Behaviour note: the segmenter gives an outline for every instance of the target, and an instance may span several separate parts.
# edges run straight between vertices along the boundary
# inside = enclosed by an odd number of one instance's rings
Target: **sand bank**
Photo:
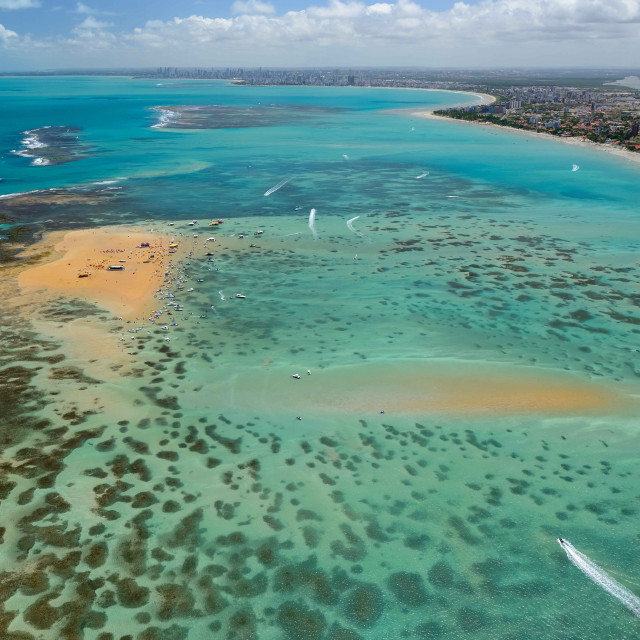
[[[69,296],[100,304],[125,319],[145,318],[154,307],[153,295],[160,286],[164,277],[171,238],[167,235],[128,228],[115,227],[73,231],[63,234],[50,234],[40,244],[52,244],[55,252],[63,253],[61,257],[21,272],[18,277],[19,286],[26,293],[40,292],[47,298]],[[122,266],[124,271],[109,271],[108,266]],[[142,243],[149,243],[148,247],[141,246]]]
[[[389,414],[421,414],[500,415],[533,414],[550,415],[625,414],[638,409],[638,403],[627,395],[626,390],[554,370],[533,370],[506,364],[470,361],[436,360],[415,361],[411,360],[355,365],[315,371],[308,375],[301,369],[300,380],[293,379],[289,373],[279,370],[241,377],[221,383],[231,385],[226,396],[234,398],[245,406],[286,406],[299,415],[304,415],[305,411],[335,413],[377,414],[383,411]]]

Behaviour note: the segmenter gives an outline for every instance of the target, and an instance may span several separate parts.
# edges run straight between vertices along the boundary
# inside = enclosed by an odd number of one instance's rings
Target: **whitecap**
[[[0,194],[0,199],[9,199],[22,196],[27,195],[33,194],[41,192],[41,190],[30,190],[32,191],[17,192],[1,195]]]

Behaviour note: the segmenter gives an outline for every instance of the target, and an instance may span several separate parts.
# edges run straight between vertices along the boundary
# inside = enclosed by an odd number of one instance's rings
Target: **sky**
[[[221,67],[295,67],[313,66],[336,67],[393,66],[472,68],[519,67],[640,67],[640,0],[395,0],[387,2],[357,0],[173,0],[0,0],[0,71],[45,70],[49,69],[180,66]]]

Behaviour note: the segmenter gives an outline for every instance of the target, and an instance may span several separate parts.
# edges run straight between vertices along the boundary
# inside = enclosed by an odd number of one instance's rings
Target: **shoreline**
[[[456,122],[472,126],[489,127],[495,130],[499,130],[541,139],[547,139],[596,151],[604,152],[635,164],[640,164],[640,153],[631,152],[627,150],[614,147],[606,144],[598,143],[579,137],[567,137],[555,136],[542,132],[535,132],[530,130],[498,125],[494,123],[465,120],[438,115],[428,110],[421,111],[411,111],[412,116],[428,119],[440,120],[450,122]]]

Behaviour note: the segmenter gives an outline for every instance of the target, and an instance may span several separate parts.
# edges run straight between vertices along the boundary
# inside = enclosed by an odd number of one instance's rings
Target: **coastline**
[[[583,138],[573,137],[562,137],[506,126],[502,126],[487,122],[485,123],[454,118],[438,115],[429,110],[423,110],[419,111],[412,111],[411,115],[416,117],[453,122],[474,126],[489,127],[495,130],[511,132],[540,139],[547,139],[556,141],[597,151],[601,151],[636,164],[640,164],[640,153],[636,153],[609,145],[593,142]],[[448,108],[454,108],[454,106]]]

